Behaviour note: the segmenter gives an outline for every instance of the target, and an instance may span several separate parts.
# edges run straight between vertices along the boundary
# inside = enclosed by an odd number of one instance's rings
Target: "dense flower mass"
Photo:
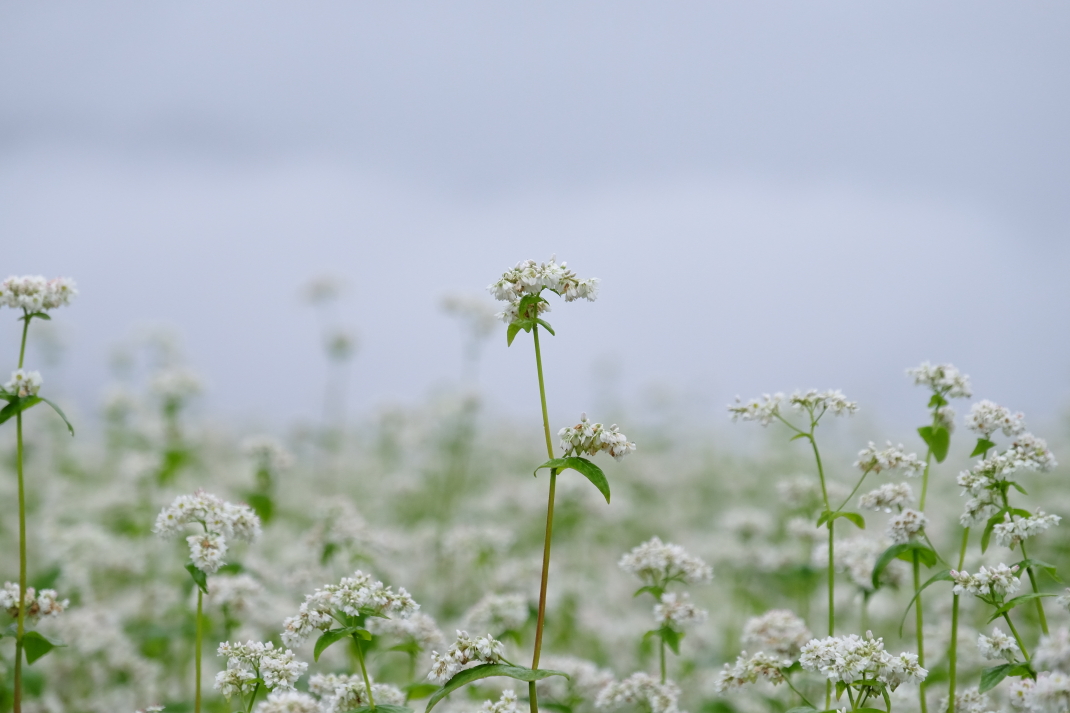
[[[678,545],[663,542],[656,536],[636,547],[621,558],[619,565],[622,570],[637,577],[647,584],[662,586],[671,581],[694,583],[710,581],[713,576],[712,568],[699,558],[691,555]]]
[[[834,416],[851,415],[859,409],[857,403],[847,400],[842,391],[832,389],[821,391],[811,389],[805,392],[799,391],[794,392],[789,399],[791,406],[797,411],[807,411],[814,414],[815,419],[827,412],[831,412]]]
[[[1020,585],[1020,580],[1015,575],[1019,568],[1017,564],[1010,568],[1005,564],[1001,563],[990,568],[982,566],[975,575],[964,571],[951,570],[950,574],[955,584],[953,590],[955,594],[962,594],[967,593],[979,596],[994,596],[1000,598],[1016,592]]]
[[[911,509],[905,509],[889,520],[886,531],[887,535],[892,542],[898,544],[909,542],[914,536],[923,531],[928,523],[928,518],[921,512]]]
[[[784,399],[784,393],[764,394],[760,397],[744,402],[737,396],[734,404],[729,404],[728,408],[733,420],[757,421],[764,426],[769,425],[779,414],[779,408]]]
[[[350,711],[369,706],[373,697],[376,705],[390,705],[399,706],[405,703],[405,694],[395,686],[387,684],[372,683],[371,698],[368,694],[368,688],[361,676],[354,675],[350,676],[339,675],[333,677],[333,688],[329,694],[324,696],[323,705],[325,713],[346,713]],[[320,688],[325,685],[321,681]]]
[[[902,683],[924,681],[929,671],[919,666],[916,654],[904,653],[894,656],[885,651],[882,638],[863,638],[856,635],[812,640],[802,647],[799,661],[804,670],[817,672],[834,682],[850,683],[865,678],[876,679],[894,690]]]
[[[866,590],[873,590],[872,576],[877,560],[891,543],[887,539],[874,537],[862,533],[836,542],[834,550],[834,565],[838,571],[845,571],[856,586]],[[898,587],[902,578],[902,570],[897,561],[892,561],[883,571],[880,576],[880,582]],[[828,542],[819,542],[814,545],[811,562],[816,567],[827,566],[828,556]]]
[[[248,640],[245,644],[225,642],[220,644],[217,650],[218,656],[227,658],[227,668],[218,673],[215,680],[215,688],[228,699],[236,695],[245,695],[252,692],[260,682],[269,690],[290,690],[307,669],[307,663],[297,661],[292,651],[276,649],[273,643],[265,643]]]
[[[245,505],[226,502],[211,494],[198,490],[194,494],[179,496],[157,516],[153,531],[160,537],[169,538],[174,536],[184,527],[191,524],[199,524],[204,531],[187,537],[192,561],[197,568],[208,574],[214,574],[225,563],[223,559],[228,549],[228,539],[251,541],[259,536],[261,528],[259,518],[251,508]]]
[[[43,589],[38,592],[32,587],[27,587],[24,600],[24,617],[32,621],[36,621],[44,617],[54,617],[63,612],[70,603],[67,599],[60,600],[57,591],[50,589]],[[18,617],[19,587],[18,583],[6,582],[0,592],[0,609],[4,610],[13,618]]]
[[[654,616],[656,624],[661,627],[667,627],[679,631],[685,628],[705,621],[708,615],[707,611],[692,604],[687,593],[679,594],[670,592],[663,594],[654,608]]]
[[[1005,520],[993,526],[992,535],[998,544],[1012,549],[1023,541],[1059,524],[1062,518],[1053,514],[1046,514],[1038,509],[1035,514],[1029,517],[1012,517],[1010,513],[1005,513]]]
[[[1042,670],[1061,670],[1065,672],[1070,672],[1070,629],[1064,626],[1054,630],[1048,635],[1042,636],[1033,654],[1032,660],[1035,666]]]
[[[681,693],[679,688],[672,680],[662,684],[658,679],[643,672],[637,672],[622,681],[614,681],[606,685],[596,698],[595,707],[599,709],[614,709],[629,705],[639,705],[649,709],[651,713],[681,713],[678,708],[678,701]]]
[[[404,588],[399,588],[397,592],[358,569],[351,577],[342,578],[338,584],[326,585],[307,595],[296,616],[288,617],[283,623],[282,641],[289,646],[298,646],[315,631],[329,629],[335,621],[333,614],[339,613],[354,617],[363,615],[378,617],[406,619],[418,610],[419,606]]]
[[[978,649],[983,657],[990,660],[1004,659],[1013,662],[1020,653],[1020,649],[1012,636],[1003,633],[997,626],[990,637],[983,634],[978,634]]]
[[[907,483],[887,483],[872,491],[861,496],[859,500],[859,507],[864,509],[879,510],[889,513],[895,508],[912,503],[914,499],[911,486]]]
[[[768,651],[783,657],[793,657],[812,636],[804,621],[793,612],[785,609],[773,609],[760,616],[749,619],[743,627],[742,640],[745,645],[756,647],[763,651]]]
[[[792,661],[786,658],[761,652],[749,657],[745,651],[736,659],[734,664],[725,664],[714,683],[715,690],[721,692],[755,683],[760,680],[768,681],[774,685],[778,685],[784,681],[783,669],[792,665]]]
[[[566,457],[580,454],[593,456],[600,452],[607,452],[619,461],[625,456],[635,451],[636,446],[623,435],[616,424],[606,427],[599,423],[591,423],[588,419],[586,413],[582,413],[579,422],[575,426],[562,428],[558,433],[561,447]]]
[[[518,699],[513,689],[505,689],[497,702],[489,700],[484,702],[480,709],[480,713],[519,713]]]
[[[1027,713],[1065,713],[1070,710],[1070,676],[1062,672],[1043,672],[1038,674],[1035,682],[1029,678],[1018,678],[1010,684],[1009,698],[1012,706]]]
[[[457,631],[457,639],[443,655],[436,651],[432,653],[432,668],[427,677],[431,681],[442,685],[464,668],[483,663],[499,663],[504,652],[504,644],[489,635],[472,639],[465,631]]]
[[[30,313],[54,309],[69,304],[78,293],[75,282],[69,278],[56,278],[49,280],[41,276],[11,276],[0,283],[0,305],[23,310]]]
[[[507,631],[518,631],[527,621],[529,617],[529,606],[527,600],[523,595],[513,594],[503,595],[487,594],[464,615],[464,626],[475,631],[489,631],[501,634]]]
[[[269,694],[266,700],[259,703],[255,709],[256,713],[323,713],[323,708],[317,700],[308,694],[292,690],[279,690]]]
[[[557,264],[555,256],[549,262],[540,264],[532,260],[521,261],[513,268],[505,272],[499,280],[488,286],[488,291],[498,300],[510,303],[498,316],[509,325],[516,319],[518,302],[526,295],[538,294],[544,289],[548,289],[563,297],[567,303],[581,298],[592,302],[597,298],[599,278],[580,279],[568,268],[566,263]]]
[[[21,398],[37,395],[43,383],[43,379],[39,371],[29,371],[21,369],[12,372],[11,379],[3,385],[3,389],[9,394],[13,394]]]
[[[879,473],[891,470],[902,470],[904,475],[908,477],[915,477],[921,474],[924,469],[924,463],[918,460],[916,454],[907,454],[902,445],[893,446],[891,442],[887,442],[887,448],[879,449],[871,441],[867,447],[859,452],[855,467],[865,472]]]
[[[929,387],[933,391],[947,398],[969,398],[972,394],[969,377],[961,372],[951,364],[932,365],[927,361],[918,366],[907,370],[907,374],[914,379],[915,384]]]
[[[1025,432],[1024,414],[1020,412],[1015,413],[1006,408],[988,400],[984,400],[973,404],[965,419],[967,428],[988,440],[998,430],[1002,430],[1005,435],[1011,437],[1020,435]]]

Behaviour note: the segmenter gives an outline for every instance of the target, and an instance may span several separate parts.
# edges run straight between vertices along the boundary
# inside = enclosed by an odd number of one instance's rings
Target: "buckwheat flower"
[[[678,581],[686,583],[709,582],[713,576],[712,568],[700,559],[687,553],[682,547],[671,543],[664,543],[656,536],[622,556],[618,566],[624,571],[635,576],[647,584],[663,586],[670,581]]]
[[[210,532],[198,535],[192,535],[186,538],[190,548],[191,560],[196,567],[207,574],[214,574],[225,563],[224,559],[227,549],[227,544],[222,535]]]
[[[1016,661],[1017,657],[1021,652],[1014,638],[1004,633],[996,626],[991,636],[978,635],[978,649],[983,657],[990,660],[1005,659],[1010,662]]]
[[[485,701],[479,710],[483,713],[519,713],[518,700],[514,690],[507,689],[502,692],[498,701],[496,702],[489,700]]]
[[[792,407],[797,411],[815,412],[817,419],[826,412],[831,412],[834,416],[851,415],[859,409],[856,402],[848,401],[840,390],[831,390],[819,391],[812,389],[805,392],[799,391],[794,392],[789,400]]]
[[[277,473],[293,466],[293,457],[286,448],[271,436],[252,436],[243,441],[241,447],[243,454],[251,460],[258,469],[266,470],[272,473]]]
[[[377,617],[369,619],[366,623],[368,630],[375,635],[392,636],[409,639],[422,650],[427,650],[446,645],[444,636],[433,618],[418,611],[405,619],[397,618],[386,619]]]
[[[1061,627],[1046,635],[1042,635],[1033,655],[1032,661],[1037,668],[1044,670],[1060,670],[1064,672],[1070,672],[1070,630],[1066,627]]]
[[[1070,709],[1070,677],[1061,672],[1044,672],[1037,675],[1035,683],[1027,678],[1020,679],[1012,684],[1010,688],[1010,701],[1013,706],[1032,713],[1064,713]]]
[[[172,368],[160,372],[151,380],[150,389],[165,402],[177,402],[199,394],[203,388],[201,380],[191,370],[179,368]]]
[[[859,507],[863,509],[880,510],[889,513],[895,508],[912,503],[914,499],[911,486],[905,483],[887,483],[872,491],[861,496],[859,500]]]
[[[1025,711],[1034,711],[1034,702],[1033,695],[1036,683],[1030,678],[1024,677],[1012,681],[1008,687],[1008,698],[1011,706],[1017,709]],[[1040,673],[1038,676],[1046,674]],[[1042,713],[1041,710],[1036,713]]]
[[[242,574],[224,575],[213,578],[208,582],[208,593],[205,600],[215,606],[226,607],[229,613],[233,615],[242,615],[250,608],[250,604],[258,598],[263,591],[263,586],[252,575]]]
[[[315,631],[329,629],[334,621],[333,613],[342,613],[352,616],[380,617],[406,619],[418,610],[419,606],[403,587],[396,591],[358,569],[351,577],[342,578],[338,585],[326,585],[307,595],[296,616],[287,618],[283,623],[282,641],[289,646],[298,646]]]
[[[969,377],[962,373],[951,364],[932,365],[927,360],[918,367],[908,369],[906,373],[913,378],[915,384],[929,387],[933,391],[939,393],[948,398],[969,398],[972,394]]]
[[[937,408],[934,412],[936,423],[935,425],[945,428],[950,433],[954,432],[955,426],[956,410],[948,404]]]
[[[1052,453],[1048,448],[1045,440],[1028,433],[1023,433],[1016,438],[1004,456],[1012,465],[1014,469],[1024,468],[1030,470],[1045,472],[1050,471],[1058,465]]]
[[[549,655],[542,659],[542,666],[547,669],[564,672],[568,675],[567,679],[557,676],[550,677],[537,682],[538,694],[540,699],[544,697],[560,702],[578,699],[584,701],[593,700],[603,688],[615,679],[610,671],[601,668],[591,661],[574,657]]]
[[[69,278],[56,278],[48,280],[41,276],[10,276],[0,284],[0,305],[31,312],[35,312],[54,309],[69,304],[78,293],[75,282]]]
[[[45,617],[56,617],[69,606],[69,599],[59,600],[57,591],[50,589],[43,589],[38,592],[32,587],[26,587],[24,602],[24,617],[30,621],[35,622]],[[0,609],[4,610],[13,618],[17,618],[18,612],[19,593],[20,589],[18,583],[10,582],[5,582],[0,592]]]
[[[883,638],[873,638],[867,631],[867,639],[854,635],[812,640],[801,648],[800,663],[804,670],[820,673],[830,680],[848,684],[864,678],[874,678],[886,684],[893,691],[901,684],[907,682],[921,682],[927,677],[928,671],[919,665],[916,654],[904,653],[894,656],[884,651]]]
[[[1056,599],[1056,604],[1061,607],[1070,611],[1070,588],[1067,588],[1063,594],[1059,595]]]
[[[994,713],[988,701],[988,697],[984,694],[980,693],[976,687],[964,691],[956,695],[953,713]],[[948,710],[949,697],[945,696],[942,701],[938,709],[944,711]]]
[[[859,534],[836,542],[834,552],[834,565],[837,571],[846,571],[856,586],[868,591],[873,589],[872,575],[877,559],[891,544],[888,540],[863,534]],[[880,578],[883,583],[897,587],[903,578],[902,565],[894,560],[882,573]],[[827,566],[828,558],[828,546],[826,541],[819,541],[815,543],[811,562],[817,567]]]
[[[1018,565],[1009,568],[1006,564],[1001,563],[989,568],[982,566],[974,576],[964,571],[950,570],[954,583],[953,594],[960,594],[967,593],[982,596],[992,595],[1002,598],[1017,591],[1020,585],[1020,579],[1014,575],[1019,569]]]
[[[464,631],[458,630],[455,643],[443,655],[432,651],[432,668],[427,677],[433,683],[443,684],[464,668],[483,663],[500,663],[504,650],[504,644],[489,635],[473,639]]]
[[[915,454],[907,454],[902,445],[895,446],[889,441],[886,449],[881,450],[872,442],[864,449],[859,452],[858,459],[853,465],[865,472],[879,473],[891,470],[902,470],[906,477],[915,477],[921,474],[924,469],[924,463],[920,462]]]
[[[905,509],[889,521],[885,534],[896,544],[906,543],[925,528],[928,523],[928,518],[922,513],[912,509]]]
[[[733,665],[726,663],[714,683],[715,690],[722,693],[735,688],[741,688],[746,685],[755,683],[759,680],[766,680],[774,685],[778,685],[785,681],[782,670],[792,665],[791,660],[760,652],[749,658],[744,650]]]
[[[734,403],[727,406],[733,420],[758,421],[763,426],[768,426],[779,414],[779,408],[785,397],[783,393],[764,394],[759,398],[743,403],[738,395]]]
[[[254,511],[246,505],[238,505],[223,501],[212,494],[199,490],[193,494],[180,496],[158,514],[153,530],[159,536],[165,538],[173,537],[186,526],[191,524],[200,525],[201,532],[186,538],[190,548],[190,556],[196,567],[209,574],[214,574],[225,563],[223,559],[228,549],[227,539],[251,541],[260,534],[260,522]]]
[[[369,706],[371,701],[368,695],[367,687],[361,678],[354,676],[336,687],[331,695],[323,701],[325,713],[344,713],[360,708]],[[405,703],[405,694],[395,686],[388,684],[380,684],[372,682],[372,696],[375,700],[376,705],[389,705],[400,706]]]
[[[992,533],[998,544],[1012,549],[1024,540],[1057,525],[1062,520],[1060,516],[1052,514],[1044,514],[1039,508],[1035,515],[1026,518],[1020,517],[1012,517],[1010,513],[1006,513],[1004,522],[996,524],[993,528]]]
[[[466,629],[497,632],[499,634],[509,631],[517,631],[526,623],[529,617],[529,606],[525,596],[514,594],[507,595],[487,594],[463,616],[463,621]]]
[[[743,627],[742,640],[744,644],[758,648],[763,651],[768,651],[784,658],[790,658],[796,656],[801,648],[812,636],[804,621],[793,612],[785,609],[773,609],[760,616],[750,618]]]
[[[998,430],[1002,430],[1005,435],[1011,437],[1020,435],[1025,432],[1024,414],[1020,412],[1014,413],[1005,407],[988,400],[983,400],[972,405],[970,411],[966,417],[967,428],[988,440]]]
[[[659,603],[654,606],[654,615],[655,623],[660,627],[666,627],[679,631],[705,621],[708,615],[707,611],[694,606],[691,602],[687,593],[678,594],[669,592],[662,594]]]
[[[44,380],[39,371],[29,371],[21,369],[12,372],[10,380],[3,387],[6,392],[24,398],[37,395]]]
[[[664,685],[656,678],[643,672],[637,672],[622,681],[609,683],[601,691],[595,701],[595,707],[599,709],[614,709],[629,705],[639,705],[649,709],[653,713],[679,713],[678,704],[680,689],[673,681],[667,681]]]
[[[564,298],[567,303],[580,299],[596,301],[599,281],[597,278],[581,279],[563,263],[557,264],[555,255],[548,263],[538,264],[531,260],[519,262],[515,267],[505,272],[500,279],[487,287],[488,291],[498,300],[510,303],[514,307],[513,314],[515,320],[515,306],[524,295],[538,294],[544,289],[549,289]]]
[[[362,681],[361,674],[332,674],[315,674],[310,677],[308,684],[308,689],[311,694],[320,698],[326,698],[334,694],[335,689],[341,686],[347,685],[351,682]],[[374,694],[375,688],[373,683],[373,692]]]
[[[600,423],[590,423],[585,412],[575,426],[562,428],[558,433],[561,447],[564,451],[564,457],[583,454],[593,456],[600,452],[607,452],[619,461],[626,455],[635,451],[635,444],[628,441],[626,436],[619,432],[618,426],[614,424],[607,428]]]
[[[978,497],[969,499],[965,506],[963,514],[959,518],[962,527],[973,527],[987,522],[1002,507],[996,501],[996,493],[990,490],[984,490]]]
[[[228,699],[236,695],[250,693],[260,681],[269,690],[290,690],[307,669],[307,663],[297,661],[292,651],[275,649],[274,644],[247,640],[245,644],[225,642],[220,644],[217,650],[217,655],[227,658],[227,668],[216,676],[215,688]]]
[[[292,690],[276,691],[269,694],[266,700],[259,703],[255,709],[255,713],[324,713],[323,708],[317,700],[308,694]]]

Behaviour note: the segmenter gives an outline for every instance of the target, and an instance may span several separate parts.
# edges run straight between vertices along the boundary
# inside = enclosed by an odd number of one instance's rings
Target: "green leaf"
[[[970,457],[975,457],[983,455],[988,450],[997,446],[994,442],[984,438],[978,438],[977,443]]]
[[[434,684],[423,682],[410,684],[402,689],[406,694],[407,700],[421,699],[426,698],[436,691],[439,687]]]
[[[916,591],[914,595],[908,603],[900,623],[899,634],[901,637],[905,621],[911,607],[923,591],[931,585],[940,581],[954,581],[950,573],[950,568],[937,573],[928,580]]]
[[[0,409],[0,423],[3,423],[16,415],[32,407],[43,400],[35,395],[22,398],[17,398],[11,401],[2,409]]]
[[[23,635],[23,644],[26,657],[27,663],[31,665],[54,649],[60,647],[64,647],[65,644],[56,639],[51,639],[36,631],[26,631]]]
[[[649,593],[657,599],[660,600],[665,588],[653,585],[649,585],[639,588],[633,595],[633,597],[637,597],[645,593]]]
[[[18,319],[21,320],[29,320],[33,318],[41,319],[47,321],[51,321],[51,316],[45,312],[41,311],[29,313]]]
[[[1049,563],[1040,560],[1032,559],[1025,559],[1015,565],[1022,571],[1030,567],[1034,567],[1043,571],[1056,582],[1062,581],[1057,574],[1056,567]]]
[[[67,426],[72,436],[74,436],[75,432],[73,426],[70,422],[61,408],[49,399],[41,397],[40,400],[47,404],[58,414]]]
[[[937,557],[934,551],[921,542],[911,541],[911,542],[896,544],[891,546],[881,554],[874,566],[872,577],[872,582],[874,590],[880,589],[880,576],[893,559],[899,558],[909,562],[913,562],[913,553],[917,552],[920,561],[927,567],[931,567],[935,565]]]
[[[413,709],[403,706],[383,704],[377,704],[374,708],[368,707],[362,707],[350,710],[345,713],[413,713]]]
[[[1037,599],[1057,596],[1056,594],[1048,593],[1030,593],[1021,595],[1007,601],[992,614],[987,623],[990,623],[1015,607],[1026,601]]]
[[[929,402],[928,408],[939,408],[948,405],[948,401],[940,394],[934,393]]]
[[[1008,509],[1004,508],[999,511],[988,520],[981,538],[981,547],[982,555],[987,550],[994,526],[1004,521],[1004,516]]]
[[[808,438],[810,434],[808,433],[802,432],[792,436],[789,440],[789,442],[802,438]]]
[[[674,654],[679,655],[679,650],[680,640],[683,635],[669,627],[663,627],[657,631],[659,636],[672,651]]]
[[[918,432],[929,448],[938,463],[943,462],[947,455],[950,443],[950,434],[946,427],[940,426],[926,426],[918,429]]]
[[[994,688],[1005,678],[1009,675],[1010,671],[1015,665],[1010,663],[984,669],[981,674],[980,684],[978,690],[981,693],[985,693]]]
[[[314,647],[314,662],[318,660],[323,651],[336,642],[349,636],[351,632],[349,628],[343,628],[339,629],[334,629],[326,631],[318,638]]]
[[[204,594],[208,594],[207,583],[207,576],[203,571],[199,569],[190,561],[185,567],[198,587]]]
[[[865,529],[865,521],[862,515],[852,512],[843,512],[837,513],[836,517],[846,518],[854,524],[860,529]]]
[[[1015,488],[1019,492],[1024,495],[1028,495],[1028,492],[1018,483],[1014,481],[1006,481],[1008,485]]]
[[[535,320],[536,324],[543,326],[551,335],[556,336],[555,332],[549,324],[544,320],[540,318]]]
[[[602,494],[608,503],[610,502],[610,490],[608,482],[604,474],[600,468],[589,460],[581,457],[570,456],[565,458],[556,458],[546,462],[535,469],[536,476],[539,469],[548,468],[560,470],[573,469],[585,476]]]
[[[503,664],[484,664],[461,671],[444,684],[429,700],[425,712],[429,712],[436,704],[449,694],[467,684],[480,679],[491,677],[507,677],[526,682],[538,681],[551,676],[562,676],[568,679],[568,675],[559,671],[540,669],[535,670]]]
[[[517,321],[512,323],[507,326],[507,346],[511,346],[512,343],[516,335],[520,332],[521,328]]]

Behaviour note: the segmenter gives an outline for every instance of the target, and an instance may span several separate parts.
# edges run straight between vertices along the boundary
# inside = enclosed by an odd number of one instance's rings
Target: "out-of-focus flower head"
[[[21,368],[12,372],[10,380],[4,384],[4,389],[7,393],[16,395],[21,398],[37,395],[43,383],[43,379],[39,371],[28,371]]]
[[[11,276],[0,283],[0,305],[32,312],[45,311],[68,305],[78,293],[75,282],[71,279],[62,277],[49,280],[41,276]]]
[[[912,368],[906,370],[907,375],[914,379],[914,384],[924,386],[946,398],[969,398],[972,394],[968,375],[961,373],[953,364],[944,364],[934,365],[925,360],[920,366]]]
[[[624,571],[635,576],[647,584],[661,586],[668,582],[677,581],[689,583],[709,582],[713,576],[712,568],[699,558],[689,554],[681,546],[670,543],[664,543],[656,536],[622,556],[618,566]]]

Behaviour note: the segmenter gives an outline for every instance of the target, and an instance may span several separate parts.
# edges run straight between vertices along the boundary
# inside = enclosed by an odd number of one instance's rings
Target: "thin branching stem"
[[[13,708],[14,713],[21,713],[22,676],[25,624],[25,605],[27,586],[27,549],[24,459],[23,422],[21,411],[16,414],[17,444],[17,474],[19,529],[19,599],[17,613],[16,655],[15,662]],[[24,309],[23,326],[19,357],[18,368],[23,369],[30,317]]]
[[[1002,615],[1009,627],[1027,663],[1030,661],[1030,656],[1014,624],[1010,617],[1008,612],[1004,612]]]
[[[203,617],[203,591],[198,587],[197,596],[197,607],[195,629],[195,702],[194,709],[195,713],[201,713],[202,692],[201,690],[202,684],[202,655],[203,625],[202,621]]]
[[[538,668],[541,653],[544,624],[551,549],[554,505],[556,486],[557,469],[551,469],[549,488],[540,591],[532,665],[532,669]],[[549,423],[539,337],[539,330],[537,325],[532,328],[535,351],[543,425],[548,457],[552,460],[554,455]],[[538,713],[536,682],[529,682],[529,697],[531,713]]]
[[[358,636],[354,633],[353,637],[356,644],[357,655],[368,696],[369,706],[372,710],[376,707],[372,690],[372,686],[367,671],[362,643]]]
[[[1038,597],[1034,600],[1042,632],[1045,636],[1049,634],[1048,624],[1042,602],[1042,598]],[[1026,569],[1034,594],[1039,594],[1040,592],[1033,569],[1030,565]],[[1028,561],[1028,555],[1026,551],[1025,543],[1023,540],[1020,544],[1023,559]]]
[[[958,626],[960,599],[959,594],[953,594],[953,602],[951,632],[951,638],[949,648],[949,694],[948,713],[955,713],[955,702],[957,678],[957,658]],[[963,566],[969,537],[969,527],[964,528],[957,567],[960,571]]]

